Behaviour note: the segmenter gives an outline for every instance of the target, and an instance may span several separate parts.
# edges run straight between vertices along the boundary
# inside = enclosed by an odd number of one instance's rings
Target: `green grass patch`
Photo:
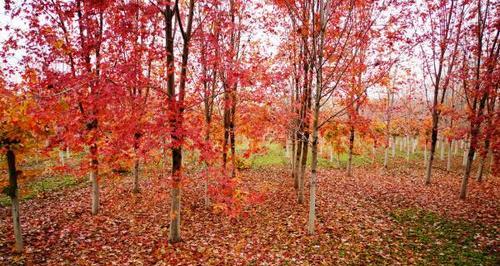
[[[290,159],[286,155],[286,150],[280,145],[276,143],[271,143],[266,145],[267,151],[263,154],[252,155],[249,159],[242,159],[242,164],[252,168],[262,168],[270,166],[285,166],[290,164]],[[318,166],[321,168],[346,168],[348,160],[348,154],[344,153],[334,157],[333,162],[328,158],[318,157]],[[372,158],[368,156],[364,155],[353,155],[353,166],[361,166],[368,165],[372,163]],[[311,149],[309,149],[308,159],[307,163],[309,167],[310,166],[312,159]]]
[[[405,236],[408,242],[404,243],[405,247],[412,250],[416,254],[423,259],[422,265],[436,264],[445,265],[499,265],[499,259],[496,253],[486,250],[482,250],[478,245],[474,238],[478,234],[486,232],[486,228],[464,221],[456,221],[447,219],[434,213],[419,209],[405,209],[393,212],[391,215],[396,221],[405,226]]]
[[[275,143],[271,143],[266,145],[267,150],[264,154],[252,155],[248,160],[251,168],[261,168],[271,166],[283,166],[288,164],[289,160],[286,156],[286,151],[279,144]]]
[[[37,197],[37,196],[47,192],[58,190],[76,185],[78,181],[75,177],[68,175],[61,176],[54,176],[40,179],[29,183],[23,188],[21,188],[21,200],[28,200]],[[0,194],[0,205],[5,206],[10,205],[10,198],[4,194]]]

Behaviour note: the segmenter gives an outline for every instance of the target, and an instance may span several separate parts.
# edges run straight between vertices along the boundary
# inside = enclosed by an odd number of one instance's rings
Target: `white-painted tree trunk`
[[[208,175],[204,183],[204,201],[205,207],[209,207],[210,205],[209,190],[208,191],[209,185],[209,180]]]
[[[373,144],[372,149],[372,163],[375,163],[376,157],[376,149],[375,144]]]
[[[463,158],[462,165],[465,166],[466,166],[467,160],[468,149],[464,149],[463,152]]]
[[[20,217],[19,210],[18,193],[16,190],[16,196],[13,198],[11,198],[12,210],[13,225],[14,229],[15,241],[15,248],[16,252],[22,252],[23,250],[23,242],[21,230]]]
[[[444,140],[441,140],[440,143],[441,143],[440,148],[440,160],[442,161],[444,160],[445,152],[445,144]]]
[[[488,153],[486,156],[480,156],[480,161],[477,173],[476,179],[478,182],[482,182],[484,173],[485,165],[487,160],[489,156],[489,150]]]
[[[285,146],[286,150],[285,154],[286,158],[290,158],[291,157],[291,153],[290,144],[291,144],[289,138],[288,139],[287,137]]]
[[[396,137],[394,135],[392,138],[392,145],[391,143],[392,149],[392,156],[394,159],[396,152],[396,145],[397,145],[396,141]]]
[[[62,166],[65,166],[65,155],[63,151],[59,151],[59,156],[60,162]]]
[[[410,161],[410,157],[411,147],[412,146],[411,143],[409,136],[408,139],[407,146],[407,150],[406,159],[408,163]]]
[[[97,170],[91,170],[90,176],[91,186],[91,212],[94,215],[98,214],[99,208],[99,191],[98,178],[98,174]]]
[[[451,141],[449,141],[448,155],[447,162],[447,171],[449,172],[451,170],[452,154],[452,148],[453,142]]]
[[[412,154],[414,154],[417,150],[418,143],[418,139],[416,136],[413,141]]]
[[[389,149],[387,146],[384,151],[384,168],[387,168],[388,166]]]

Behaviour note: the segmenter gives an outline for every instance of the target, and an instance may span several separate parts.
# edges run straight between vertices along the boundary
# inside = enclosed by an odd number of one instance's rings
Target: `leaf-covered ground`
[[[468,200],[464,201],[458,199],[460,176],[437,171],[432,186],[423,186],[421,172],[403,168],[386,171],[376,168],[356,169],[352,178],[347,177],[342,170],[320,170],[317,206],[317,232],[313,237],[306,233],[307,205],[297,205],[291,178],[286,168],[271,168],[240,171],[243,188],[264,193],[265,201],[249,208],[249,216],[232,219],[204,207],[202,187],[192,183],[187,185],[183,195],[182,242],[174,245],[167,244],[169,206],[168,181],[160,178],[142,179],[142,194],[133,194],[130,190],[131,185],[128,178],[104,181],[101,192],[102,212],[96,217],[90,216],[89,191],[85,184],[51,192],[21,203],[22,226],[26,249],[24,255],[14,255],[11,250],[13,243],[10,209],[5,206],[0,209],[0,265],[24,264],[75,265],[108,264],[123,265],[309,265],[424,264],[499,265],[499,233],[498,229],[500,189],[498,178],[492,178],[481,184],[471,180]]]

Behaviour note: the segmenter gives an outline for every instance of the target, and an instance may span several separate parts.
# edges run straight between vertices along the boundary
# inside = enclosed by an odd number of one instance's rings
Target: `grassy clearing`
[[[449,220],[434,213],[419,209],[406,209],[393,212],[391,215],[396,221],[405,227],[405,236],[408,241],[404,242],[405,247],[411,250],[424,260],[420,262],[423,265],[435,264],[444,265],[499,265],[500,258],[487,247],[482,249],[478,244],[475,238],[487,230],[479,225],[475,225],[464,221],[455,221]]]
[[[264,154],[254,155],[247,159],[242,159],[243,168],[252,168],[256,169],[263,168],[271,166],[285,166],[290,164],[290,159],[286,155],[286,150],[280,145],[275,143],[271,143],[266,145],[267,150]],[[348,154],[339,154],[334,157],[333,160],[320,156],[319,156],[318,160],[318,164],[320,168],[339,169],[345,169],[347,165],[348,159]],[[353,166],[361,166],[368,165],[372,163],[372,159],[368,156],[364,155],[354,155],[353,158]],[[312,153],[309,149],[308,160],[308,166],[310,166]]]
[[[47,192],[58,190],[76,185],[78,181],[75,177],[68,175],[61,176],[53,176],[39,179],[35,181],[28,183],[25,187],[21,187],[21,200],[28,200],[34,198]],[[5,206],[10,205],[10,198],[4,194],[0,194],[0,205]]]

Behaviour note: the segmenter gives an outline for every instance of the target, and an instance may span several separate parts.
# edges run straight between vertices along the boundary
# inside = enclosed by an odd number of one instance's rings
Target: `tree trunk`
[[[93,143],[90,148],[91,156],[91,171],[90,175],[91,187],[91,200],[92,204],[91,207],[91,211],[92,215],[97,215],[99,211],[99,190],[98,163],[98,151],[97,144]]]
[[[480,164],[478,169],[477,176],[476,178],[478,182],[482,182],[483,178],[484,170],[486,162],[488,156],[486,155],[480,157]]]
[[[317,178],[318,144],[318,129],[319,111],[320,105],[319,100],[319,96],[316,96],[314,115],[313,126],[313,131],[312,154],[311,170],[310,187],[309,211],[308,220],[308,225],[307,229],[309,234],[314,234],[315,228],[315,210],[316,194]]]
[[[210,166],[209,162],[205,159],[205,163],[206,169],[207,170],[204,185],[204,201],[205,207],[209,207],[210,205],[209,190],[210,174]],[[205,140],[207,144],[210,140],[211,122],[211,112],[208,111],[208,108],[206,111],[206,125]]]
[[[297,143],[294,157],[295,157],[294,167],[292,172],[294,179],[294,187],[298,193],[299,186],[300,170],[301,161],[302,155],[301,157],[302,151],[303,141],[298,132],[297,134]]]
[[[473,143],[472,140],[470,146],[468,150],[466,164],[461,186],[460,195],[460,199],[466,199],[468,180],[472,167],[472,165],[475,151],[476,150],[472,147]]]
[[[352,175],[352,164],[353,150],[355,134],[355,130],[353,126],[350,127],[349,144],[348,158],[347,171],[347,176],[351,177]]]
[[[388,166],[389,154],[389,149],[386,145],[384,153],[384,168],[386,168],[387,170]]]
[[[236,160],[235,139],[235,122],[236,114],[235,116],[236,110],[236,88],[234,88],[233,92],[231,112],[230,127],[230,136],[231,148],[230,146],[231,154],[231,161],[232,165],[231,172],[231,178],[235,178],[236,176]]]
[[[300,167],[300,171],[298,181],[299,181],[298,192],[298,203],[301,204],[304,202],[304,191],[305,173],[307,161],[308,151],[308,145],[309,135],[306,131],[305,136],[305,140],[302,146],[301,160]]]
[[[440,142],[441,146],[440,144],[440,160],[443,161],[445,156],[445,143],[443,138]]]
[[[372,163],[374,164],[376,161],[376,144],[374,143],[372,147]]]
[[[184,140],[184,136],[182,132],[183,125],[184,100],[186,88],[187,72],[189,53],[189,46],[191,35],[194,10],[194,0],[189,0],[189,12],[186,28],[182,35],[183,43],[182,52],[181,69],[178,94],[176,91],[174,76],[175,70],[173,20],[175,16],[175,12],[179,12],[177,1],[175,6],[167,6],[164,12],[165,22],[165,35],[168,71],[167,78],[167,94],[169,102],[169,109],[170,113],[169,122],[172,130],[171,134],[172,144],[172,167],[171,176],[172,176],[170,220],[169,233],[168,239],[170,243],[175,243],[181,241],[180,227],[181,219],[181,193],[182,165],[182,148]]]
[[[473,161],[475,154],[476,149],[478,142],[478,138],[480,130],[480,123],[476,122],[473,120],[471,123],[470,139],[470,143],[468,153],[467,160],[463,177],[462,182],[460,194],[460,199],[466,199],[468,180],[472,167]]]
[[[317,176],[318,150],[319,113],[321,104],[322,84],[322,71],[324,36],[325,32],[321,30],[318,49],[314,49],[318,51],[316,70],[316,77],[313,118],[312,154],[310,188],[309,213],[307,230],[309,234],[314,234],[315,230],[315,214],[316,198]],[[324,2],[319,0],[319,6],[318,6],[320,29],[325,25]],[[316,41],[314,41],[314,45],[316,48]]]
[[[407,146],[407,152],[406,156],[407,157],[406,159],[408,163],[410,160],[410,154],[412,146],[411,142],[411,138],[409,137],[406,138],[408,139]]]
[[[394,158],[396,153],[396,145],[397,145],[396,141],[396,137],[394,135],[392,138],[392,158]]]
[[[434,99],[434,106],[432,114],[432,119],[431,140],[431,144],[429,158],[427,166],[425,184],[427,185],[431,183],[431,174],[435,151],[437,142],[438,130],[439,116],[437,112],[437,97],[435,94]]]
[[[169,235],[169,243],[176,243],[181,241],[180,227],[181,219],[181,189],[180,185],[182,160],[182,155],[181,148],[174,148],[172,151],[172,177],[171,200],[170,220]]]
[[[224,174],[226,174],[227,163],[228,153],[228,147],[230,134],[229,129],[230,112],[229,103],[229,93],[227,90],[226,86],[223,87],[225,88],[224,95],[224,102],[223,121],[224,135],[222,151],[222,157]]]
[[[329,159],[332,164],[334,160],[334,158],[333,147],[331,147],[329,151]]]
[[[18,194],[18,187],[17,182],[18,172],[16,169],[16,164],[15,153],[8,147],[6,154],[9,176],[9,185],[7,193],[10,198],[12,207],[12,215],[14,232],[15,240],[15,252],[23,252],[23,242],[21,230],[19,207]]]
[[[448,149],[447,166],[447,171],[449,172],[451,170],[452,154],[452,143],[453,145],[452,141],[449,140],[448,143]]]
[[[290,158],[291,156],[290,140],[289,139],[287,135],[285,142],[285,158]]]
[[[467,161],[468,149],[467,147],[464,147],[463,152],[463,158],[462,165],[465,166],[466,166]],[[467,145],[466,143],[465,145]]]
[[[64,166],[65,166],[65,157],[64,150],[61,149],[59,152],[59,156],[61,165]]]
[[[135,159],[133,175],[134,176],[133,185],[133,191],[134,193],[138,193],[140,192],[139,185],[139,159]]]

